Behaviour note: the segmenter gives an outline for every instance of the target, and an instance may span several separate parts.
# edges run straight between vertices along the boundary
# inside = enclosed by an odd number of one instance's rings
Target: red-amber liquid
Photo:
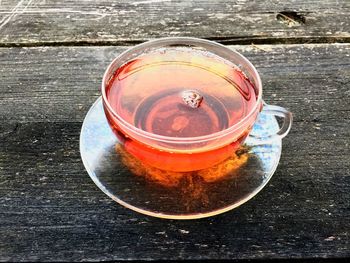
[[[256,103],[257,95],[254,86],[240,70],[231,63],[210,53],[189,48],[175,48],[159,49],[142,55],[121,66],[109,81],[106,88],[107,99],[111,107],[123,120],[140,129],[153,134],[171,137],[185,138],[209,135],[226,129],[239,122],[249,114]],[[107,119],[115,132],[124,144],[127,151],[148,164],[165,170],[180,171],[188,171],[202,169],[213,165],[229,157],[245,138],[250,131],[251,125],[242,130],[235,140],[224,146],[217,149],[204,145],[199,151],[191,152],[192,145],[182,145],[177,149],[166,149],[159,150],[159,145],[147,145],[138,141],[131,135],[122,130],[110,113],[106,112]],[[184,101],[183,94],[187,91],[195,92],[203,98],[197,108],[192,107]]]

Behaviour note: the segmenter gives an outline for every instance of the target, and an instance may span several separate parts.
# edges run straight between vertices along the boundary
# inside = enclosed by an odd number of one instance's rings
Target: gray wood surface
[[[0,46],[98,44],[104,45],[134,43],[149,39],[167,36],[190,36],[214,39],[229,43],[281,43],[340,42],[349,41],[350,37],[350,2],[346,0],[311,1],[297,0],[269,1],[229,0],[220,0],[216,1],[204,0],[183,1],[179,0],[142,0],[132,1],[112,0],[100,1],[88,0],[82,1],[60,0],[1,0],[0,5]]]
[[[0,261],[11,260],[59,260],[174,259],[238,259],[350,257],[349,241],[350,195],[350,103],[350,44],[310,44],[305,45],[263,45],[231,46],[245,55],[255,64],[262,77],[264,88],[264,97],[267,102],[289,108],[294,114],[295,119],[291,132],[283,141],[283,151],[278,169],[269,184],[255,198],[233,211],[211,218],[192,221],[161,220],[141,215],[123,208],[104,195],[94,184],[84,169],[79,152],[79,135],[83,119],[90,106],[99,95],[99,88],[103,71],[110,61],[126,47],[62,47],[0,48]]]

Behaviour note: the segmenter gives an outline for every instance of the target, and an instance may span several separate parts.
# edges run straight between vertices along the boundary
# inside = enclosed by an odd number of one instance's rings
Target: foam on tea
[[[115,112],[123,119],[138,128],[154,134],[173,137],[194,137],[212,134],[226,129],[242,120],[252,109],[256,103],[257,97],[254,86],[244,74],[232,63],[209,52],[183,47],[168,47],[170,48],[155,49],[143,54],[121,66],[110,80],[107,86],[106,92],[109,103]]]

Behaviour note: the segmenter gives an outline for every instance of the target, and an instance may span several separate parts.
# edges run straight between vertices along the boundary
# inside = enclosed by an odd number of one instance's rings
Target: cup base
[[[93,105],[84,119],[80,137],[80,152],[85,167],[95,184],[106,194],[114,200],[124,206],[135,211],[152,216],[171,219],[193,219],[211,216],[228,211],[246,202],[258,193],[269,181],[277,167],[280,158],[282,144],[280,139],[261,145],[254,145],[248,137],[245,144],[224,161],[209,168],[190,172],[174,172],[162,170],[143,163],[127,152],[112,131],[106,119],[103,109],[101,97]],[[262,136],[275,133],[280,129],[275,116],[261,113],[252,130],[252,134]]]

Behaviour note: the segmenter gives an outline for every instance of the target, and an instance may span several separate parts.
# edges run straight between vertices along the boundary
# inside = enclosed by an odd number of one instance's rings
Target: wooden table
[[[213,259],[345,258],[350,256],[350,116],[350,4],[348,0],[311,1],[293,0],[274,1],[142,0],[135,1],[109,0],[102,1],[42,0],[1,0],[0,6],[0,261],[20,261],[164,260]],[[190,36],[214,40],[226,44],[247,56],[256,66],[261,75],[264,87],[264,97],[267,102],[289,108],[294,114],[295,120],[291,132],[283,141],[283,151],[278,169],[269,184],[253,199],[237,209],[212,218],[190,221],[162,220],[145,216],[126,209],[112,201],[96,187],[84,169],[79,152],[79,135],[83,119],[89,108],[100,95],[99,88],[103,72],[111,60],[128,47],[147,40],[166,36]]]

